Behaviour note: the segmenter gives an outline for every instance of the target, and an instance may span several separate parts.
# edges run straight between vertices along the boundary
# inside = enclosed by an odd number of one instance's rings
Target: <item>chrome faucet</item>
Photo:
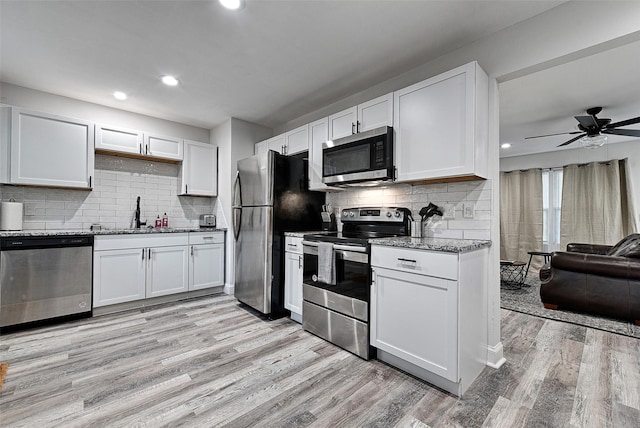
[[[139,230],[141,226],[145,226],[146,225],[146,221],[141,223],[140,218],[140,196],[137,197],[137,198],[135,214],[135,228]]]

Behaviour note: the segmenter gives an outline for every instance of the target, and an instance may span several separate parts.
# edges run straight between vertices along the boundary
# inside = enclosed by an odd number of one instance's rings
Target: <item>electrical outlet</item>
[[[444,204],[443,207],[443,219],[454,219],[455,217],[455,205],[453,204]]]
[[[24,206],[24,214],[29,216],[36,215],[36,204],[34,203],[25,203]]]
[[[463,218],[468,219],[473,219],[474,217],[474,204],[472,203],[464,203],[463,206]]]

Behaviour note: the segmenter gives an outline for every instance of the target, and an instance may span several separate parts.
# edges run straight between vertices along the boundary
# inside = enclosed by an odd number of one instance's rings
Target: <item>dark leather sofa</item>
[[[567,245],[567,252],[553,252],[549,263],[540,270],[540,278],[541,282],[540,295],[545,308],[554,309],[565,309],[602,315],[630,320],[640,326],[640,234],[631,234],[614,246],[571,243]]]

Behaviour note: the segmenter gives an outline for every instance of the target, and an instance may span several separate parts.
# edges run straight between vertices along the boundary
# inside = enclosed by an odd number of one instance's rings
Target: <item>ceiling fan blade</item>
[[[607,129],[618,127],[635,124],[640,123],[640,117],[637,117],[614,123],[607,125]]]
[[[590,128],[594,128],[592,127],[598,128],[598,123],[595,117],[593,116],[574,116],[577,121],[581,124],[584,129]]]
[[[607,129],[602,131],[602,133],[609,134],[621,135],[625,136],[640,137],[640,130],[615,129]]]
[[[578,136],[573,138],[566,142],[561,144],[558,146],[556,147],[561,147],[572,143],[578,140],[584,136],[588,134],[584,133]]]
[[[558,133],[552,134],[542,135],[536,136],[526,137],[523,139],[531,139],[545,137],[562,135],[579,134],[583,132],[581,131],[575,131],[573,132]]]

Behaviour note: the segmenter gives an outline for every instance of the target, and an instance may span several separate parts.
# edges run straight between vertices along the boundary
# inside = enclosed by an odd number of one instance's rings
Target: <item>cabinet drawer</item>
[[[303,238],[293,237],[286,237],[285,242],[285,251],[291,253],[302,254],[303,250],[302,243]]]
[[[152,247],[159,247],[181,245],[188,245],[188,233],[160,233],[151,235],[135,234],[116,235],[96,236],[94,243],[94,251]]]
[[[411,272],[430,276],[456,280],[458,279],[458,255],[454,253],[449,253],[432,251],[418,250],[373,245],[371,253],[371,265],[375,266],[407,272]]]
[[[224,232],[189,232],[189,245],[209,244],[214,243],[224,243]]]

